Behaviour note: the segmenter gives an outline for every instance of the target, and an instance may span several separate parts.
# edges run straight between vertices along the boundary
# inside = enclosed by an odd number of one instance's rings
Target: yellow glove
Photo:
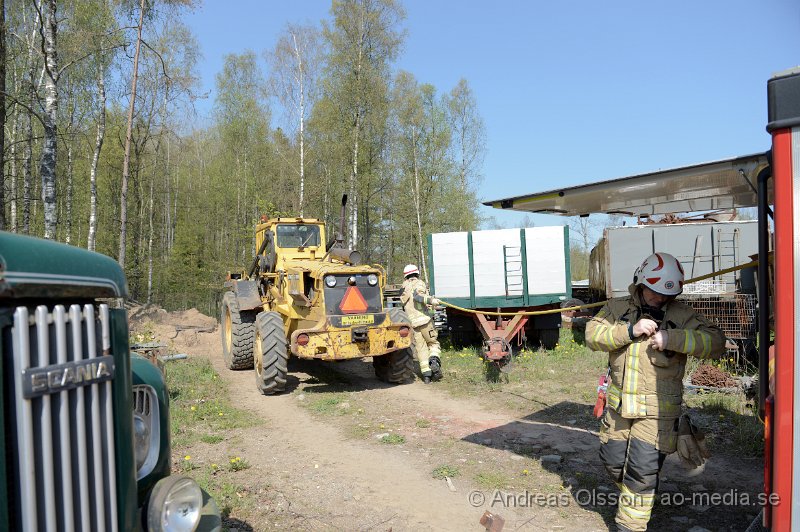
[[[680,418],[679,423],[677,443],[677,452],[682,462],[688,469],[692,469],[702,466],[710,454],[706,446],[704,433],[692,423],[688,415],[684,414]]]

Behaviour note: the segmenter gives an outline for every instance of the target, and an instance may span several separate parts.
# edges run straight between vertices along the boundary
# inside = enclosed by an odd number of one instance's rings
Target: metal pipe
[[[337,243],[341,243],[343,248],[346,232],[345,231],[346,205],[348,198],[347,194],[343,194],[341,204],[340,224],[339,231],[339,235],[337,235]]]
[[[247,277],[252,277],[256,270],[258,266],[259,258],[264,252],[267,246],[272,240],[271,232],[265,230],[265,235],[261,245],[254,259],[253,263]]]
[[[166,355],[158,358],[162,361],[164,361],[183,360],[188,358],[188,354],[174,354],[170,355]]]
[[[766,398],[769,392],[769,343],[770,339],[769,320],[770,310],[769,287],[769,229],[768,216],[774,216],[768,205],[768,180],[772,177],[770,165],[760,171],[757,177],[758,195],[758,252],[759,256],[758,275],[759,313],[758,319],[759,335],[759,412],[761,419],[764,419]],[[767,153],[768,157],[771,164],[771,153]]]

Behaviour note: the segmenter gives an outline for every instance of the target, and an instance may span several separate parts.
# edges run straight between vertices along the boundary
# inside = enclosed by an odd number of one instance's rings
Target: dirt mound
[[[133,306],[128,310],[129,318],[132,327],[145,322],[149,320],[157,324],[180,326],[186,328],[200,328],[215,327],[217,322],[215,318],[204,315],[196,309],[192,308],[187,310],[169,312],[156,305],[151,304],[140,306]]]
[[[188,348],[196,348],[200,339],[197,333],[213,333],[217,328],[217,319],[203,314],[194,308],[186,310],[169,312],[156,305],[148,305],[140,306],[136,305],[128,309],[130,329],[136,343],[141,343],[153,341],[157,339],[163,342],[168,342],[173,350],[182,351]]]
[[[715,387],[720,388],[728,388],[737,386],[737,381],[727,373],[715,366],[707,364],[701,364],[695,371],[691,377],[692,384],[699,386]]]
[[[149,304],[147,305],[134,305],[128,308],[128,316],[131,329],[134,329],[139,326],[148,321],[159,322],[167,313],[164,309],[156,305]]]

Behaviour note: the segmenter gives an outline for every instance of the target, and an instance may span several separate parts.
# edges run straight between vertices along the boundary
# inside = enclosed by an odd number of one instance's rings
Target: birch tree
[[[6,88],[6,35],[5,12],[5,0],[0,0],[0,230],[6,230],[5,199],[5,161],[4,157],[5,151],[6,102],[5,100]]]
[[[272,67],[270,82],[275,95],[283,106],[286,113],[290,115],[290,120],[293,124],[289,131],[296,129],[299,156],[298,167],[299,182],[298,193],[298,206],[299,216],[304,216],[305,200],[305,187],[306,123],[309,111],[315,103],[318,91],[317,82],[321,57],[321,42],[319,31],[314,27],[289,24],[269,57]]]
[[[387,99],[389,68],[398,55],[404,36],[398,26],[406,16],[402,6],[394,0],[335,0],[331,9],[333,24],[325,24],[323,33],[332,50],[328,60],[329,92],[349,127],[346,137],[350,147],[348,189],[350,204],[348,241],[352,244],[358,242],[358,210],[360,201],[358,186],[363,156],[360,152],[370,120],[374,119],[373,110],[381,107],[381,102]]]
[[[142,30],[144,21],[145,7],[145,0],[141,0],[140,9],[140,16],[137,28],[137,37],[135,47],[134,59],[131,80],[131,93],[129,105],[127,128],[124,149],[124,154],[120,195],[120,235],[119,246],[118,261],[124,268],[126,259],[127,231],[127,206],[128,184],[130,173],[130,153],[137,85],[139,57],[142,39]]]
[[[40,166],[40,173],[42,186],[41,190],[44,219],[44,238],[49,239],[55,238],[57,223],[56,194],[57,131],[58,99],[58,81],[60,73],[59,69],[57,45],[58,23],[56,10],[57,4],[56,0],[46,0],[43,9],[44,13],[40,13],[39,18],[43,23],[41,29],[44,59],[44,86],[45,94],[43,120],[44,134]]]
[[[464,212],[477,213],[477,199],[474,192],[482,177],[481,170],[486,151],[486,132],[484,122],[479,112],[476,99],[466,79],[462,78],[445,98],[445,104],[448,114],[449,123],[453,133],[452,149],[455,162],[459,188],[466,193],[461,198],[474,203],[460,205]],[[458,226],[457,231],[467,230],[466,226]],[[463,222],[469,225],[469,220]]]

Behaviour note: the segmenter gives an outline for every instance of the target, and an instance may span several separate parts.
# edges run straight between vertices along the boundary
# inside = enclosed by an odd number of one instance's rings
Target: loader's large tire
[[[560,328],[550,328],[548,329],[540,329],[538,332],[540,341],[543,348],[547,350],[551,350],[554,349],[558,342],[560,334]]]
[[[281,392],[285,389],[287,380],[288,352],[282,317],[276,312],[268,311],[259,313],[256,319],[256,327],[254,353],[255,357],[255,377],[257,387],[262,394],[269,395]]]
[[[240,311],[238,303],[234,293],[229,291],[224,294],[221,306],[220,325],[224,362],[229,369],[236,370],[244,370],[253,368],[253,348],[256,311]]]
[[[413,344],[413,337],[412,339],[412,346],[408,348],[383,355],[373,357],[373,365],[377,378],[382,381],[390,383],[404,383],[412,381],[414,373]],[[388,310],[389,317],[392,323],[406,323],[411,329],[411,322],[407,315],[399,308],[392,308]],[[411,333],[413,336],[413,327]]]

